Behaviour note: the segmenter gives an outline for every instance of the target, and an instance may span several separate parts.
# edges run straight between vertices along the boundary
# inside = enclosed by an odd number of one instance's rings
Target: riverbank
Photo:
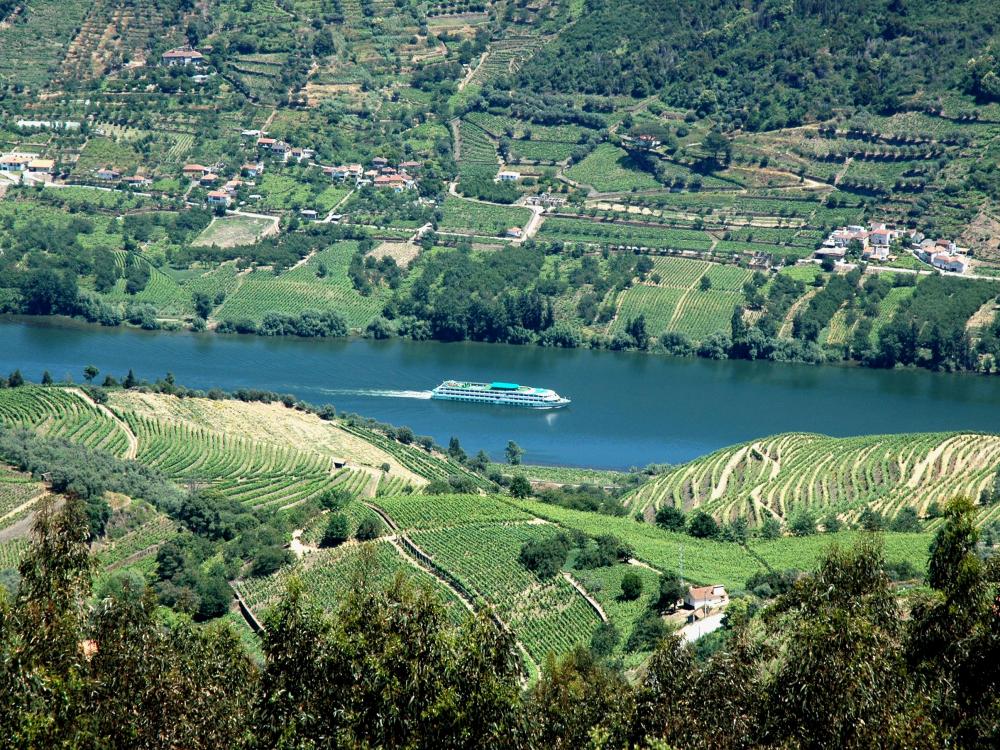
[[[623,470],[652,463],[678,464],[731,445],[782,432],[815,432],[833,436],[962,430],[992,431],[1000,421],[1000,383],[993,379],[913,370],[876,370],[852,367],[814,367],[794,364],[654,356],[637,353],[490,344],[344,338],[314,340],[107,328],[46,318],[12,319],[0,318],[0,363],[4,373],[19,367],[29,379],[37,381],[46,369],[57,379],[81,381],[86,364],[121,378],[132,368],[139,377],[154,380],[171,371],[178,382],[192,388],[255,388],[294,395],[301,400],[361,414],[429,436],[443,446],[455,435],[469,452],[484,448],[494,460],[501,460],[508,439],[525,449],[525,463]],[[448,378],[509,381],[549,387],[574,400],[569,408],[547,412],[428,400],[425,393]]]

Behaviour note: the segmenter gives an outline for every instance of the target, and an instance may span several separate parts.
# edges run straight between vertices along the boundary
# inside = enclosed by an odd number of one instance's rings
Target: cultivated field
[[[741,516],[758,525],[770,516],[786,522],[801,508],[819,515],[835,513],[845,520],[855,520],[866,506],[892,519],[903,507],[912,507],[923,515],[932,503],[942,504],[958,494],[978,498],[983,490],[991,485],[1000,462],[1000,437],[994,435],[946,433],[839,438],[793,433],[746,443],[708,455],[655,478],[627,497],[629,507],[647,514],[666,504],[689,510],[699,507],[722,521]],[[984,509],[981,521],[991,517],[992,511]]]
[[[224,248],[251,245],[263,236],[269,235],[277,232],[277,221],[268,219],[244,216],[228,216],[224,218],[215,218],[209,226],[191,243],[196,246],[216,246]]]

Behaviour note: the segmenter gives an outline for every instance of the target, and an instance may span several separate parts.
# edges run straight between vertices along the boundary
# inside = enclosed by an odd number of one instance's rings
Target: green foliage
[[[519,560],[524,567],[530,570],[543,579],[555,576],[565,564],[570,547],[570,540],[564,535],[556,535],[543,539],[531,539],[522,546],[519,556]]]
[[[632,601],[638,599],[642,592],[643,585],[642,580],[636,573],[628,573],[622,578],[621,589],[621,596],[627,601]]]
[[[325,547],[336,547],[349,539],[349,523],[347,517],[341,513],[332,513],[328,520],[322,537],[319,545]]]

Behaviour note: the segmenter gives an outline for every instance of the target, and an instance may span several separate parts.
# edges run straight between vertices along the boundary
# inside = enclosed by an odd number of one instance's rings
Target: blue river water
[[[499,460],[507,440],[514,440],[526,450],[525,462],[625,469],[650,463],[679,463],[740,441],[786,431],[805,431],[840,436],[894,432],[957,430],[1000,431],[1000,379],[983,376],[939,374],[912,370],[884,371],[842,367],[673,358],[648,354],[468,343],[272,338],[160,332],[95,327],[64,320],[0,317],[0,372],[18,369],[35,381],[48,369],[54,377],[81,381],[88,363],[120,378],[132,367],[139,377],[154,380],[171,371],[179,383],[195,388],[256,388],[272,390],[410,428],[444,443],[456,435],[470,454],[482,448]],[[448,377],[465,380],[502,380],[552,388],[573,401],[565,410],[540,411],[429,400],[429,390]]]

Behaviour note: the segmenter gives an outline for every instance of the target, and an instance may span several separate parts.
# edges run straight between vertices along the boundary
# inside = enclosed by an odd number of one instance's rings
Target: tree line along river
[[[430,435],[443,444],[456,435],[470,454],[482,448],[500,460],[507,440],[516,440],[526,451],[525,462],[624,469],[653,462],[679,463],[736,442],[786,431],[807,431],[839,436],[901,432],[957,430],[995,431],[1000,429],[1000,380],[985,376],[940,374],[914,370],[883,370],[761,362],[685,359],[630,352],[555,349],[494,344],[276,338],[143,331],[123,328],[102,328],[60,319],[0,317],[0,369],[4,374],[16,368],[36,382],[46,369],[55,377],[81,381],[87,364],[119,379],[132,367],[139,377],[154,380],[172,371],[178,383],[193,388],[256,388],[292,394],[316,404],[332,403],[340,412],[351,411]],[[429,390],[446,379],[505,381],[552,388],[573,401],[565,410],[542,411],[429,400]]]

